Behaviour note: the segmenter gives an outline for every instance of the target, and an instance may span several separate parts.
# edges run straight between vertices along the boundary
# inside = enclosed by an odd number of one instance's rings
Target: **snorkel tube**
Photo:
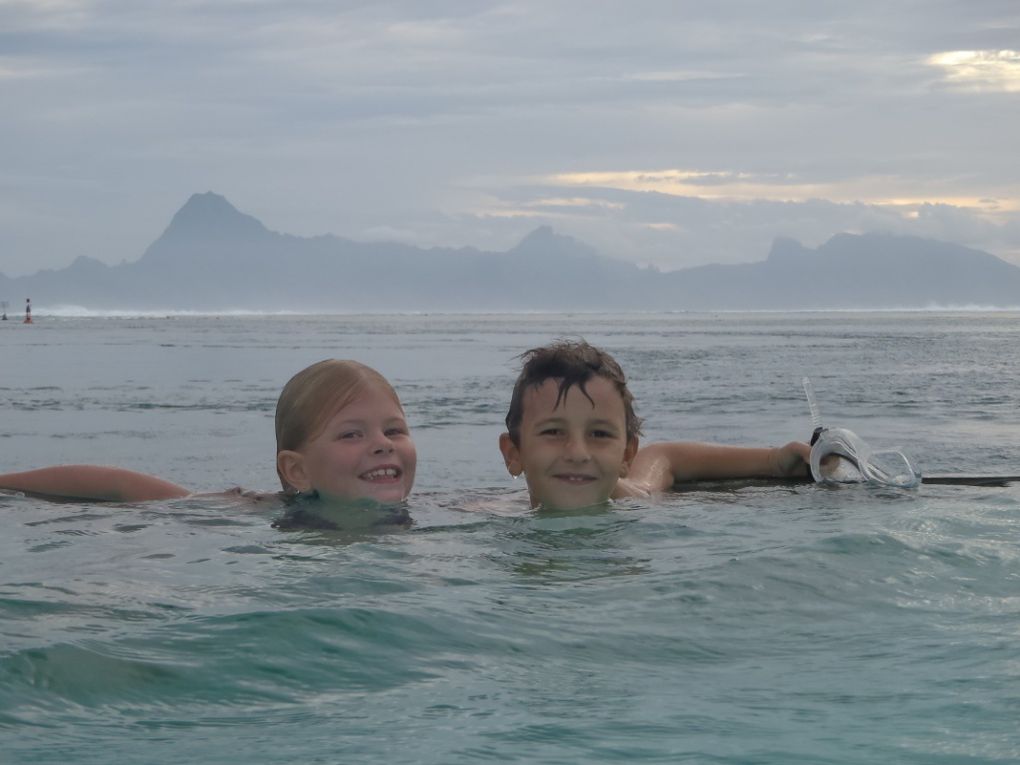
[[[812,476],[817,483],[832,484],[862,483],[899,488],[915,488],[921,483],[921,474],[904,454],[898,451],[875,451],[851,430],[840,428],[827,428],[823,426],[813,387],[808,376],[802,380],[810,411],[813,429],[809,462]]]

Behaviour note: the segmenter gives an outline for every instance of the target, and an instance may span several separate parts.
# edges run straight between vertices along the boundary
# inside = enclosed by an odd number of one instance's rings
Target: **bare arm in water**
[[[687,481],[802,476],[807,474],[810,448],[806,443],[792,442],[781,447],[767,448],[733,446],[692,442],[669,442],[652,444],[638,450],[626,477],[620,481],[614,496],[619,497],[666,491],[678,483]]]
[[[14,473],[0,475],[0,489],[14,490],[37,495],[88,500],[131,502],[185,497],[191,493],[187,489],[154,476],[114,467],[86,465],[62,465]]]

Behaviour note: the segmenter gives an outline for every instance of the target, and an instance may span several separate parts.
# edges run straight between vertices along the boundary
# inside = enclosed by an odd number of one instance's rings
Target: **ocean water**
[[[128,505],[48,502],[0,492],[0,763],[477,763],[1012,763],[1020,760],[1020,488],[925,485],[913,491],[746,482],[694,486],[655,500],[567,514],[531,514],[522,487],[506,475],[496,446],[520,352],[556,337],[583,337],[614,352],[630,375],[648,440],[689,439],[763,445],[807,438],[811,427],[799,379],[811,376],[826,424],[851,428],[875,446],[902,447],[928,473],[1020,473],[1020,313],[913,313],[423,316],[37,317],[37,324],[0,323],[0,472],[67,462],[117,464],[157,474],[200,491],[275,488],[272,408],[289,375],[323,357],[355,358],[382,370],[402,395],[420,455],[410,529],[375,532],[280,531],[271,527],[274,508],[253,509],[225,496]]]

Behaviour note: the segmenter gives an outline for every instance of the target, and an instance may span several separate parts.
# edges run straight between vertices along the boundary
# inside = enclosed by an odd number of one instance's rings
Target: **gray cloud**
[[[152,0],[0,0],[0,173],[0,272],[16,275],[90,255],[111,262],[137,258],[191,192],[214,189],[279,231],[377,237],[388,231],[420,243],[506,247],[540,222],[548,222],[607,251],[666,266],[760,258],[776,232],[817,242],[840,230],[895,228],[987,248],[1005,256],[1020,253],[1016,219],[1005,213],[991,221],[958,200],[991,198],[1016,205],[1018,94],[953,82],[928,59],[941,51],[1015,48],[1020,37],[1020,11],[1014,2],[864,2],[845,8],[826,3],[692,2],[606,2],[335,2],[251,0],[163,3]],[[706,195],[726,187],[728,174],[745,173],[772,187],[818,185],[830,198],[707,199],[550,185],[536,179],[577,172],[666,170],[672,168],[722,174],[697,181]],[[912,219],[877,200],[909,197],[932,202]],[[554,197],[597,199],[591,206],[535,204]]]

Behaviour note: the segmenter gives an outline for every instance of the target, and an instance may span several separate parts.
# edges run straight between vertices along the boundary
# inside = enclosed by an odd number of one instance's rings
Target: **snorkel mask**
[[[840,428],[827,428],[823,426],[813,388],[809,378],[803,377],[803,384],[809,407],[814,430],[811,438],[810,467],[815,482],[829,484],[863,483],[900,488],[913,488],[921,484],[921,474],[904,454],[898,451],[875,451],[851,430]]]

